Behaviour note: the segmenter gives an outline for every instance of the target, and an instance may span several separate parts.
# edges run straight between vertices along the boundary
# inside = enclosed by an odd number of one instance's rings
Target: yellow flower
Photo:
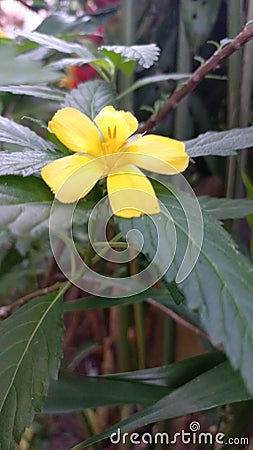
[[[86,115],[75,109],[69,107],[58,110],[48,125],[49,131],[55,134],[59,140],[76,154],[60,158],[46,165],[42,170],[42,176],[60,202],[67,203],[75,202],[86,195],[93,187],[100,178],[107,176],[107,188],[111,207],[114,214],[124,218],[138,217],[143,214],[152,214],[159,213],[160,209],[159,203],[151,183],[138,167],[154,172],[171,175],[185,170],[189,162],[189,158],[185,151],[185,147],[183,143],[169,138],[156,135],[133,135],[138,127],[138,120],[129,112],[115,110],[113,106],[107,106],[102,109],[92,122]]]

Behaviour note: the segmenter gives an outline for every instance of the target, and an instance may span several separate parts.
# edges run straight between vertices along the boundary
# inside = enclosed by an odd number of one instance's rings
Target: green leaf
[[[7,118],[0,116],[0,142],[8,143],[17,145],[23,148],[45,152],[49,149],[54,152],[55,148],[51,143],[46,141],[41,137],[27,127],[19,124]]]
[[[164,397],[154,404],[133,415],[129,418],[120,422],[101,433],[83,442],[72,448],[72,450],[78,450],[86,448],[94,443],[106,438],[119,429],[121,433],[133,430],[148,424],[164,420],[195,412],[208,410],[224,404],[248,400],[252,397],[247,391],[238,372],[233,371],[228,362],[226,361],[199,375]]]
[[[233,367],[240,370],[248,389],[253,393],[253,363],[250,356],[253,350],[253,311],[252,304],[253,292],[252,275],[253,271],[252,264],[239,252],[229,235],[215,219],[203,210],[204,224],[204,237],[199,257],[193,269],[185,280],[180,283],[179,287],[185,295],[186,304],[189,309],[198,313],[205,329],[211,338],[214,345],[222,345]],[[122,221],[118,221],[121,229],[125,234],[131,229],[137,229],[144,235],[144,243],[142,251],[150,262],[157,253],[154,265],[158,274],[162,275],[160,267],[170,257],[175,239],[171,229],[171,221],[166,213],[160,213],[157,218],[155,226],[149,217]],[[182,192],[180,200],[187,212],[187,221],[182,207],[176,199],[163,188],[164,194],[160,189],[159,198],[171,215],[177,234],[177,246],[175,255],[171,265],[164,276],[165,280],[170,283],[176,276],[184,256],[189,238],[188,248],[192,251],[188,254],[189,261],[187,263],[192,268],[191,256],[198,247],[194,233],[190,238],[188,231],[188,223],[195,220],[193,216],[194,204],[189,195]],[[163,244],[158,251],[157,236]],[[193,222],[195,234],[198,228]]]
[[[110,84],[106,82],[99,80],[94,80],[82,83],[77,87],[79,88],[73,90],[68,94],[66,96],[63,106],[73,107],[79,110],[90,117],[93,120],[103,107],[108,105],[112,105],[116,106],[115,97],[116,99],[116,94],[114,90]]]
[[[48,220],[52,203],[53,196],[50,190],[41,179],[34,177],[25,177],[11,176],[0,176],[0,235],[6,232],[17,239],[16,244],[21,253],[25,253],[30,244],[31,240],[43,232],[48,229]]]
[[[135,371],[106,376],[90,377],[81,376],[73,378],[65,378],[51,382],[48,397],[45,404],[43,412],[48,414],[63,413],[80,410],[86,408],[92,408],[103,406],[126,404],[139,404],[148,405],[154,403],[174,389],[184,384],[190,380],[224,360],[224,355],[220,351],[207,354],[158,368]]]
[[[210,214],[217,219],[221,220],[230,219],[238,219],[246,216],[253,213],[253,200],[245,199],[236,199],[220,198],[216,198],[205,196],[198,198],[201,206]]]
[[[186,150],[190,157],[206,156],[210,155],[227,156],[236,154],[236,150],[248,148],[252,147],[253,135],[253,127],[249,127],[247,128],[233,129],[228,131],[216,132],[208,132],[200,135],[196,138],[189,140],[185,142],[186,146]]]
[[[110,375],[110,378],[117,379],[117,378],[131,380],[135,380],[154,385],[165,386],[170,389],[173,390],[183,385],[189,381],[200,375],[204,372],[225,361],[225,356],[223,352],[218,351],[214,351],[177,362],[167,365],[159,367],[116,374]]]
[[[0,78],[0,85],[4,86],[12,84],[26,84],[54,82],[59,80],[62,75],[58,72],[54,71],[47,67],[43,67],[41,62],[33,60],[29,55],[25,54],[17,55],[17,48],[15,48],[13,44],[8,44],[0,46],[0,60],[5,62],[1,65]]]
[[[155,300],[156,302],[165,306],[194,325],[199,328],[203,328],[198,315],[187,308],[183,302],[185,298],[173,282],[169,285],[167,285],[167,290],[159,289],[150,289],[135,295],[124,298],[117,299],[104,297],[93,296],[89,296],[68,302],[64,304],[64,309],[65,313],[75,311],[97,309],[97,308],[101,309],[110,307],[128,305],[141,302],[150,299]],[[111,283],[113,287],[113,279]]]
[[[32,240],[39,235],[48,230],[48,222],[51,211],[52,202],[54,197],[48,186],[39,178],[32,176],[24,178],[20,176],[14,176],[10,175],[0,177],[0,235],[7,232],[12,236],[16,238],[16,245],[18,249],[22,254],[26,252]],[[73,219],[76,224],[83,224],[87,222],[87,212],[95,205],[83,200],[77,208]],[[62,204],[61,212],[62,214],[60,218],[62,226],[64,225],[64,209],[72,208],[72,206]]]
[[[115,54],[121,56],[119,63],[123,63],[127,61],[135,61],[139,63],[139,64],[146,69],[150,68],[158,59],[160,53],[160,49],[158,48],[156,44],[150,44],[146,45],[122,46],[123,45],[115,46],[117,45],[109,46],[101,46],[99,49],[108,57],[113,61],[115,60]]]
[[[40,172],[43,167],[50,162],[60,157],[65,156],[61,153],[43,152],[36,150],[29,150],[26,149],[22,151],[8,152],[9,151],[0,152],[1,158],[0,175],[16,175],[29,176]]]
[[[94,62],[98,60],[98,58],[93,56],[92,58],[83,58],[85,57],[79,58],[64,58],[54,62],[49,65],[49,68],[56,70],[64,69],[65,68],[69,66],[80,66],[84,64],[88,64]]]
[[[0,199],[1,197],[0,205],[5,207],[12,206],[17,206],[21,204],[31,204],[42,203],[46,204],[52,201],[53,195],[47,185],[40,179],[36,177],[27,177],[25,178],[17,176],[2,176],[0,179]]]
[[[1,151],[1,160],[0,175],[17,175],[22,174],[24,177],[39,172],[42,167],[53,160],[62,156],[62,153],[56,151],[54,145],[51,143],[46,141],[41,137],[27,127],[23,126],[3,117],[0,117],[0,142],[11,144],[14,144],[14,151],[7,150]]]
[[[31,424],[35,412],[39,412],[43,405],[48,389],[50,377],[56,380],[62,352],[61,347],[63,334],[62,303],[58,295],[54,294],[35,299],[21,308],[9,318],[0,324],[1,347],[0,354],[0,382],[1,386],[0,397],[0,449],[5,450],[10,450],[14,448],[14,441],[18,443],[25,428]]]
[[[9,85],[2,87],[0,85],[0,92],[10,92],[14,94],[22,95],[35,96],[35,97],[59,102],[63,101],[65,94],[64,92],[58,89],[49,87],[44,85],[25,85],[19,84],[21,85]]]
[[[148,298],[152,298],[162,303],[164,302],[168,305],[175,306],[175,302],[168,292],[164,290],[148,289],[146,291],[136,295],[131,296],[124,298],[117,299],[113,298],[89,296],[68,302],[64,304],[64,312],[70,312],[78,310],[88,310],[100,308],[106,308],[115,306],[119,306],[128,305],[141,302]]]
[[[62,53],[72,54],[73,53],[77,55],[86,59],[92,60],[96,60],[97,58],[93,53],[84,46],[80,45],[80,44],[68,42],[62,39],[57,38],[51,35],[48,35],[36,32],[27,32],[18,30],[16,33],[17,36],[23,37],[33,42],[35,42],[43,47],[50,49],[55,50]]]
[[[168,391],[167,387],[153,386],[148,386],[143,383],[135,381],[121,380],[112,379],[105,377],[80,377],[62,379],[56,382],[51,384],[49,395],[44,408],[43,412],[49,414],[66,413],[68,412],[82,410],[86,408],[95,408],[101,406],[110,406],[130,404],[142,404],[147,405],[158,400],[164,396]]]

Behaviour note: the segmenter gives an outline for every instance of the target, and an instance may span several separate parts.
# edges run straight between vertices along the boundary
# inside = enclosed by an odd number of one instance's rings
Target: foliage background
[[[0,132],[1,150],[0,189],[1,245],[0,268],[2,309],[0,364],[0,448],[6,450],[18,443],[25,427],[31,424],[35,412],[42,411],[25,432],[19,444],[20,449],[69,449],[90,437],[90,442],[74,448],[111,448],[109,439],[96,443],[113,431],[112,425],[122,420],[121,430],[164,431],[171,433],[189,427],[190,421],[199,420],[201,431],[224,432],[227,437],[252,436],[252,344],[252,198],[252,154],[250,149],[253,133],[251,126],[252,46],[250,42],[226,60],[156,126],[156,132],[186,140],[187,151],[195,159],[185,175],[200,198],[205,224],[205,238],[197,267],[182,286],[177,286],[170,271],[159,285],[142,294],[118,301],[88,296],[74,286],[67,286],[52,256],[47,231],[52,194],[38,176],[41,167],[67,151],[56,141],[51,141],[45,125],[61,104],[74,106],[93,117],[107,103],[134,111],[142,125],[166,103],[174,89],[189,79],[189,75],[219,47],[221,39],[233,39],[252,18],[252,1],[139,1],[137,7],[133,1],[56,2],[35,2],[26,5],[31,13],[46,11],[45,18],[34,33],[26,29],[1,39],[0,57],[5,63],[0,70]],[[135,222],[147,238],[141,258],[124,268],[98,263],[96,270],[109,274],[134,273],[151,258],[156,246],[155,236],[147,235],[148,223]],[[172,197],[157,187],[158,196],[172,209],[180,244],[175,260],[175,271],[185,246],[184,233],[186,226],[182,212]],[[74,91],[58,85],[66,74],[70,79],[73,74],[67,67],[90,63],[98,71],[94,80],[84,79]],[[87,235],[83,224],[97,195],[94,191],[77,218],[77,239],[86,243]],[[111,239],[118,227],[125,236],[130,224],[121,221],[111,227]],[[132,49],[132,45],[147,45],[155,42],[161,50],[159,58],[155,47]],[[102,44],[117,46],[102,51],[95,48]],[[170,241],[162,225],[160,231],[165,243]],[[92,75],[84,65],[84,77]],[[52,381],[57,375],[60,366],[60,381]],[[129,46],[119,50],[119,44]]]

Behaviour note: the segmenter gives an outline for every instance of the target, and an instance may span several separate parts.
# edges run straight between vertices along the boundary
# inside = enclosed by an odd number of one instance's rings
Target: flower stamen
[[[117,129],[116,124],[113,129],[113,134],[111,128],[111,127],[108,126],[107,131],[108,131],[108,135],[109,139],[116,139],[117,133]]]

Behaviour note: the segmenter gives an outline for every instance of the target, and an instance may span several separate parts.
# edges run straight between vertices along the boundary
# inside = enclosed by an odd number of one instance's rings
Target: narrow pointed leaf
[[[91,408],[103,406],[126,404],[138,404],[149,405],[154,403],[166,395],[174,389],[184,384],[223,361],[225,358],[224,354],[220,352],[214,352],[208,354],[199,356],[165,366],[161,367],[98,377],[85,376],[81,376],[73,378],[65,378],[51,382],[48,397],[44,407],[43,412],[48,414],[81,410],[85,408]]]
[[[195,412],[208,410],[221,405],[228,403],[243,401],[253,398],[247,391],[241,378],[238,372],[234,372],[229,363],[226,361],[208,370],[180,387],[164,397],[156,403],[131,416],[131,417],[116,424],[105,431],[75,446],[70,450],[79,450],[84,449],[96,442],[111,436],[114,432],[129,432],[145,425],[163,420],[168,419]]]

